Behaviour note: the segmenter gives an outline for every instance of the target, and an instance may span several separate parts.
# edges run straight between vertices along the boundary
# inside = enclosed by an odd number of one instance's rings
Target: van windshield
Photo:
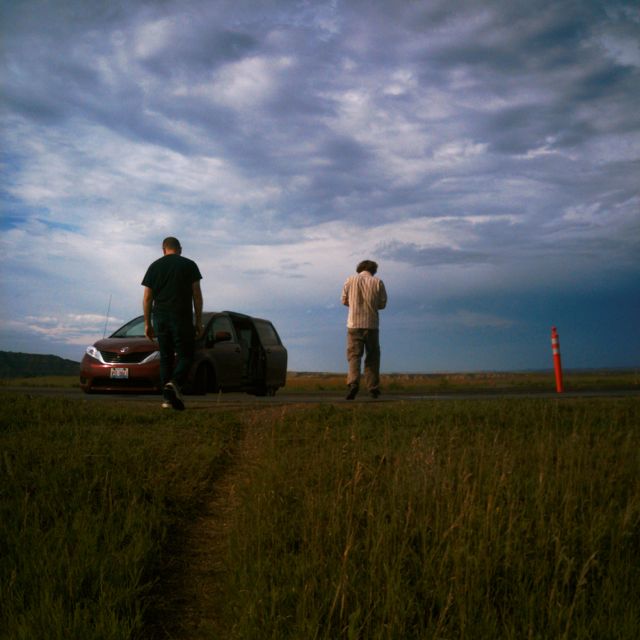
[[[137,338],[145,336],[144,329],[144,316],[141,316],[129,322],[120,328],[109,337],[113,338]]]

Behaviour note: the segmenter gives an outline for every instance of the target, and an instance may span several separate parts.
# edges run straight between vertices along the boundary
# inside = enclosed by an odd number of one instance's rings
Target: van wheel
[[[210,367],[206,364],[201,364],[197,369],[194,381],[193,390],[194,394],[199,395],[206,395],[208,391],[213,388],[214,376]]]

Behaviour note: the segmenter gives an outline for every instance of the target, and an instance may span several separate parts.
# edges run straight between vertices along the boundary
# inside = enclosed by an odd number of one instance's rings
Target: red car
[[[286,383],[287,352],[274,326],[270,321],[234,312],[203,312],[204,333],[196,342],[195,356],[184,391],[188,393],[203,394],[220,391],[243,391],[257,395],[272,395]],[[88,347],[81,363],[80,386],[85,392],[160,391],[160,356],[157,342],[149,340],[144,334],[144,317],[139,315],[109,336]]]

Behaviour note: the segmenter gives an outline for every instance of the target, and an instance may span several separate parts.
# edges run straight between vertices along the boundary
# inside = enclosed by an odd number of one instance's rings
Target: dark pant
[[[195,334],[194,327],[190,318],[182,319],[170,314],[155,312],[153,316],[154,329],[160,350],[160,371],[161,383],[163,387],[167,382],[172,381],[181,389],[186,379],[193,359]]]
[[[347,380],[347,384],[359,386],[361,361],[363,354],[365,355],[364,366],[364,370],[365,382],[368,390],[377,390],[379,386],[380,352],[379,337],[379,329],[348,329],[347,338],[347,357],[349,365],[349,371]]]

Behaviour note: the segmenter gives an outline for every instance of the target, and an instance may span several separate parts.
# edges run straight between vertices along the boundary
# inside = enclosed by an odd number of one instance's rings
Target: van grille
[[[149,356],[153,351],[142,352],[122,353],[105,351],[101,351],[102,358],[106,363],[115,364],[135,364],[139,363]]]

